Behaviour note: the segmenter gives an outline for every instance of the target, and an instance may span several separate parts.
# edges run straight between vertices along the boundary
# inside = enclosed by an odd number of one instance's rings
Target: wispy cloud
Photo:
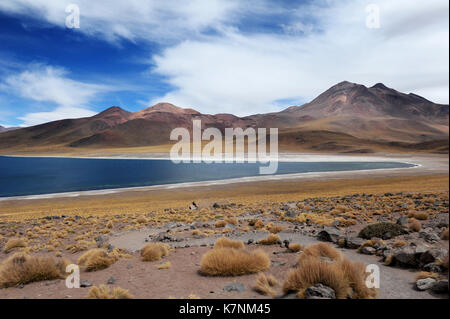
[[[113,90],[113,88],[108,86],[81,82],[70,79],[68,73],[65,69],[57,67],[45,65],[36,64],[28,67],[26,71],[10,75],[0,83],[0,88],[3,92],[14,93],[18,96],[36,102],[45,102],[54,105],[54,109],[48,111],[32,112],[18,118],[23,121],[22,126],[29,126],[60,119],[67,118],[74,118],[88,116],[95,114],[89,107],[91,101],[100,94]]]
[[[165,94],[149,97],[149,103],[164,101],[210,113],[229,112],[241,115],[272,111],[280,108],[280,101],[303,101],[311,99],[333,84],[345,80],[371,85],[380,82],[402,91],[418,93],[435,102],[448,103],[449,70],[448,13],[449,4],[447,0],[383,0],[371,1],[349,0],[335,1],[323,0],[283,4],[267,0],[188,0],[184,1],[118,0],[105,1],[77,0],[81,13],[81,27],[77,32],[115,43],[125,40],[140,43],[158,43],[158,55],[153,55],[146,67],[166,81],[171,90]],[[41,71],[13,76],[11,86],[18,84],[20,94],[36,101],[52,101],[60,108],[81,108],[74,102],[74,97],[85,105],[103,89],[91,84],[70,80],[66,74],[57,70]],[[66,15],[64,8],[73,0],[1,0],[0,11],[29,16],[63,28]],[[367,16],[365,8],[368,3],[375,3],[380,7],[381,29],[368,29],[365,24]],[[49,79],[28,89],[25,84],[41,77]],[[35,117],[24,116],[26,123],[38,122]],[[67,93],[67,87],[76,93]]]
[[[419,93],[436,102],[448,103],[448,74],[449,70],[448,15],[448,2],[444,0],[432,0],[425,2],[402,0],[393,2],[387,0],[377,1],[381,11],[381,29],[368,29],[365,23],[367,15],[364,1],[350,1],[326,2],[295,11],[300,20],[290,28],[286,34],[243,34],[232,28],[220,36],[185,42],[169,48],[154,58],[155,72],[168,77],[168,82],[177,89],[163,96],[151,99],[151,103],[162,100],[207,111],[215,110],[243,115],[274,110],[277,100],[288,99],[311,99],[335,83],[345,80],[371,85],[381,82],[402,91]],[[305,17],[317,26],[316,31],[301,24],[306,35],[299,36],[291,30],[297,30]],[[400,29],[397,21],[409,21],[410,28]],[[419,12],[427,12],[428,16],[419,20],[412,26]]]

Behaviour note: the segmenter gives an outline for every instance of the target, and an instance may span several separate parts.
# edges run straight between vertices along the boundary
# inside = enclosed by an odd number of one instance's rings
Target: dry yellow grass
[[[90,299],[133,299],[133,295],[128,292],[130,291],[120,288],[121,287],[116,287],[111,290],[106,286],[104,285],[100,285],[99,287],[95,286],[93,286],[90,290],[87,298]]]
[[[250,252],[242,249],[226,248],[220,248],[216,249],[213,249],[204,254],[201,261],[200,270],[202,274],[213,276],[235,276],[260,272],[269,268],[270,266],[270,260],[266,253],[261,250],[257,250]]]
[[[303,246],[301,244],[297,243],[290,243],[288,247],[289,251],[294,252],[298,252],[302,250]]]
[[[419,272],[415,277],[416,282],[418,280],[429,278],[438,279],[439,275],[437,273],[429,272],[421,271],[423,272]]]
[[[167,269],[171,268],[171,265],[170,261],[168,261],[164,263],[157,266],[157,269],[161,270],[163,269]]]
[[[281,240],[279,236],[274,234],[269,234],[268,237],[265,238],[258,241],[258,244],[265,245],[273,245],[279,243]]]
[[[414,218],[418,220],[427,220],[429,218],[429,214],[426,212],[415,212],[413,215]]]
[[[416,232],[419,232],[422,228],[421,224],[418,220],[413,218],[410,222],[410,225],[409,223],[408,228]]]
[[[327,262],[318,258],[308,257],[301,262],[297,268],[289,272],[288,277],[283,286],[284,293],[296,292],[298,298],[305,298],[304,294],[306,289],[318,283],[320,283],[333,289],[338,299],[344,299],[348,296],[350,287],[349,282],[342,271],[332,263]]]
[[[77,263],[84,268],[85,271],[95,271],[104,269],[108,267],[116,262],[118,258],[107,253],[106,249],[91,249],[85,253],[78,259]]]
[[[141,260],[144,261],[155,261],[159,260],[163,257],[168,255],[169,251],[169,247],[167,244],[159,243],[152,243],[145,245],[141,250]]]
[[[22,248],[27,246],[27,241],[21,238],[12,238],[8,240],[4,247],[4,252],[7,253],[16,248]]]
[[[284,293],[296,292],[298,298],[304,298],[306,289],[316,284],[320,283],[333,289],[338,299],[344,299],[350,297],[354,299],[368,299],[375,298],[377,294],[376,289],[368,289],[365,283],[366,276],[364,263],[355,263],[345,259],[341,259],[329,262],[313,256],[309,256],[301,261],[296,269],[290,271],[288,277],[283,286]]]
[[[299,259],[299,264],[303,260],[307,259],[311,257],[324,257],[328,258],[332,260],[341,260],[342,256],[341,252],[332,247],[327,243],[318,243],[306,247],[300,255],[298,261]]]
[[[337,180],[308,180],[270,181],[251,183],[218,185],[214,187],[199,187],[186,192],[174,189],[168,190],[153,190],[138,192],[122,192],[115,194],[92,196],[81,196],[74,198],[63,198],[41,199],[22,201],[4,201],[0,216],[5,221],[15,220],[19,221],[29,218],[35,218],[47,216],[49,211],[54,211],[69,216],[77,215],[84,216],[97,216],[121,214],[125,211],[131,211],[142,214],[148,213],[148,206],[158,213],[169,207],[176,209],[186,208],[192,202],[192,198],[213,198],[217,201],[223,200],[237,202],[245,204],[256,204],[266,201],[284,202],[294,200],[298,201],[307,198],[340,196],[357,193],[370,193],[377,194],[387,192],[448,191],[448,173],[439,175],[392,177],[368,178],[357,178]],[[192,214],[188,211],[186,217]]]
[[[219,220],[221,221],[217,221],[214,225],[215,228],[222,228],[226,226],[227,222],[224,220]]]
[[[64,260],[55,261],[52,257],[31,256],[23,253],[17,253],[4,260],[0,265],[0,288],[4,288],[16,286],[20,284],[25,284],[33,282],[40,281],[64,278],[66,267],[68,262]]]
[[[282,231],[283,229],[283,227],[279,225],[272,225],[266,229],[271,233],[276,234]]]
[[[263,295],[267,295],[276,296],[276,292],[275,288],[279,285],[277,280],[276,279],[276,278],[271,275],[266,276],[266,275],[262,273],[258,276],[254,290],[256,291]]]
[[[231,240],[225,237],[220,237],[222,238],[217,239],[214,245],[214,249],[223,248],[228,248],[243,249],[245,246],[243,242],[244,241],[239,241]]]

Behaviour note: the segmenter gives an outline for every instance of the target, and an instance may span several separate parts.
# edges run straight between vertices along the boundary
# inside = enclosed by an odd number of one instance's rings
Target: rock
[[[283,243],[285,248],[289,248],[290,241],[288,240],[284,240]]]
[[[108,279],[107,284],[111,285],[115,283],[116,281],[116,279],[112,276]]]
[[[439,273],[442,271],[441,267],[435,263],[428,263],[422,267],[423,270],[428,272]]]
[[[409,220],[408,216],[403,215],[402,217],[401,215],[401,217],[397,219],[397,224],[403,226],[405,226],[409,224]]]
[[[194,202],[192,202],[192,203],[189,207],[190,210],[196,210],[198,207],[196,203]]]
[[[306,289],[305,291],[305,295],[306,299],[336,299],[335,291],[331,288],[327,286],[325,286],[320,283]]]
[[[346,247],[350,249],[357,249],[365,242],[362,238],[356,237],[351,237],[346,239]]]
[[[211,206],[215,209],[217,209],[221,207],[218,203],[215,203]]]
[[[415,253],[416,253],[415,249],[412,247],[404,247],[394,252],[394,256],[395,260],[401,263],[401,264],[414,267],[417,266],[417,261],[415,257]]]
[[[438,294],[444,294],[449,292],[449,285],[448,280],[442,280],[436,283],[431,287],[431,291]]]
[[[317,238],[320,240],[330,242],[337,242],[338,239],[341,235],[341,231],[331,227],[325,227],[322,231],[321,230],[317,236]]]
[[[249,245],[254,243],[254,239],[248,239],[247,244]]]
[[[231,283],[225,286],[223,289],[224,290],[228,292],[234,291],[243,292],[245,289],[243,284],[242,283],[234,282],[235,283]]]
[[[432,263],[439,259],[443,259],[446,256],[447,252],[445,249],[430,249],[421,254],[420,258],[420,262],[423,264],[427,264]]]
[[[361,253],[367,255],[374,255],[376,253],[376,249],[372,247],[368,246],[366,246],[361,249]]]
[[[91,287],[92,285],[92,283],[87,280],[81,280],[80,285],[80,287],[84,288]]]
[[[440,237],[436,234],[432,228],[426,228],[426,229],[420,232],[419,233],[419,237],[423,238],[426,241],[430,243],[435,243],[439,241],[440,239]]]
[[[382,237],[383,240],[388,240],[392,238],[393,237],[391,233],[392,232],[387,232],[383,234]]]
[[[109,238],[106,236],[104,235],[100,235],[96,237],[95,240],[97,244],[97,247],[100,248],[104,246],[104,244],[108,242]]]
[[[285,212],[284,216],[290,218],[294,218],[298,216],[299,212],[295,210],[291,209],[289,209]]]
[[[227,229],[227,228],[230,229],[234,230],[237,229],[237,226],[233,224],[226,224],[224,228]]]
[[[340,224],[341,223],[337,220],[333,222],[332,225],[334,227],[338,229],[338,228]]]
[[[424,278],[426,279],[421,279],[416,282],[416,286],[418,290],[423,291],[430,289],[435,285],[436,281],[435,279],[431,278]]]

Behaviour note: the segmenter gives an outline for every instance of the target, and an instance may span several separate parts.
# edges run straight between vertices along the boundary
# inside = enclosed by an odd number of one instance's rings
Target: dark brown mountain
[[[226,127],[275,127],[279,128],[281,150],[346,152],[401,151],[448,152],[449,106],[436,104],[412,93],[406,94],[389,88],[380,83],[368,88],[362,85],[346,82],[342,82],[327,90],[311,102],[301,106],[292,106],[280,112],[254,115],[240,118],[231,114],[202,114],[192,109],[184,109],[168,103],[160,103],[134,113],[127,112],[119,107],[112,107],[92,117],[57,121],[0,134],[0,153],[23,151],[64,149],[73,151],[91,149],[155,146],[169,144],[170,131],[178,126],[192,129],[192,120],[201,119],[203,128],[210,127],[217,127],[223,132]]]

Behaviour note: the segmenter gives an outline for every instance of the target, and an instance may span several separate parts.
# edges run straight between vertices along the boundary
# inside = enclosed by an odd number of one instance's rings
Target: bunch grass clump
[[[260,272],[269,268],[270,266],[270,260],[266,253],[262,250],[257,250],[250,252],[243,249],[227,248],[215,248],[204,254],[201,261],[200,270],[202,274],[213,276],[236,276]]]
[[[106,286],[104,285],[100,285],[99,287],[95,286],[93,286],[90,290],[87,298],[90,299],[133,299],[133,295],[128,292],[130,291],[120,288],[121,287],[116,287],[111,290]]]
[[[260,240],[259,241],[258,243],[262,245],[273,245],[279,243],[281,240],[279,236],[275,234],[269,234],[268,237],[265,238]]]
[[[27,284],[33,282],[57,279],[61,279],[65,277],[66,266],[70,263],[69,262],[61,259],[57,261],[51,257],[31,256],[24,253],[16,253],[0,263],[0,288],[4,288],[16,286],[22,284]]]
[[[144,246],[141,250],[141,260],[144,261],[155,261],[159,260],[163,257],[167,256],[169,253],[169,247],[167,244],[159,243],[151,243]]]
[[[219,248],[228,248],[243,249],[245,246],[243,242],[244,241],[232,240],[231,240],[225,237],[220,237],[222,238],[217,239],[214,245],[214,249]]]

